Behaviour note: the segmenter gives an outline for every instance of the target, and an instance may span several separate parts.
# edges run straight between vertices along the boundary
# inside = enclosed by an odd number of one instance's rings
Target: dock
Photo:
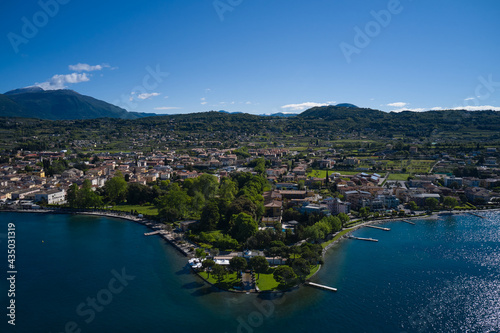
[[[378,242],[378,240],[377,239],[369,238],[365,238],[352,236],[348,236],[348,238],[353,239],[367,241]]]
[[[468,214],[475,216],[480,218],[485,219],[485,217],[471,212],[468,212]]]
[[[408,220],[401,220],[404,222],[410,224],[415,225],[415,223]]]
[[[150,233],[144,233],[145,236],[149,236],[153,235],[160,234],[160,230],[156,230],[158,231],[148,232]]]
[[[305,282],[306,285],[308,285],[321,289],[337,292],[337,288],[329,287],[324,285],[318,284],[311,282]]]
[[[377,229],[386,231],[390,231],[390,228],[381,227],[369,225],[366,225],[366,227]]]

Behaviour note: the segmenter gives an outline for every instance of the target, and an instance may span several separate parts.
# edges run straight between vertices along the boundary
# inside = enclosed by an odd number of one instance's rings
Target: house
[[[467,199],[473,202],[477,201],[478,200],[482,201],[486,203],[487,202],[491,199],[492,195],[491,194],[488,190],[481,188],[474,187],[470,188],[465,189],[465,195]]]
[[[342,213],[349,214],[351,209],[351,203],[347,202],[343,202],[338,198],[334,198],[330,197],[324,200],[324,201],[328,208],[331,213],[331,214],[336,215]]]
[[[66,201],[66,191],[61,189],[51,189],[51,190],[39,192],[35,194],[34,202],[40,202],[44,201],[48,204],[64,204]]]

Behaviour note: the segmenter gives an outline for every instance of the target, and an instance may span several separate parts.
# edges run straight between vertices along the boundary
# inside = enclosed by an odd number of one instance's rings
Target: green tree
[[[118,175],[106,181],[104,188],[105,195],[108,201],[114,203],[120,203],[124,201],[128,193],[127,188],[127,183],[122,176]]]
[[[281,284],[285,286],[288,286],[294,283],[296,279],[296,275],[294,271],[291,267],[284,265],[282,265],[277,268],[274,271],[273,275],[275,280]]]
[[[310,267],[308,262],[303,258],[297,258],[299,259],[295,259],[292,263],[292,268],[296,275],[302,280],[304,280],[310,273]]]
[[[269,267],[269,263],[264,256],[255,256],[250,259],[249,265],[254,272],[258,273],[258,278],[260,278],[260,273],[266,273]]]
[[[425,203],[426,201],[426,206],[431,210],[436,210],[439,204],[439,201],[435,198],[426,198]]]
[[[244,270],[247,266],[247,262],[245,258],[241,257],[235,257],[231,258],[229,263],[231,270],[236,271],[239,278],[240,275],[240,272]]]
[[[458,201],[453,197],[448,197],[450,196],[446,197],[445,197],[443,201],[443,205],[449,209],[450,210],[451,210],[455,207],[458,206]]]
[[[415,201],[410,201],[409,204],[410,209],[413,211],[417,210],[418,208],[417,203],[416,205]]]
[[[233,215],[230,221],[230,225],[231,227],[230,232],[233,238],[240,242],[246,241],[249,237],[253,236],[258,230],[258,225],[256,221],[249,215],[245,213],[240,213],[237,215]]]
[[[203,209],[201,216],[200,223],[200,229],[204,231],[211,231],[215,230],[219,221],[220,217],[218,204],[214,201],[210,201]]]
[[[224,201],[229,202],[233,201],[238,190],[237,188],[237,184],[235,182],[228,178],[222,178],[219,193],[220,199]]]
[[[212,268],[212,272],[214,276],[215,276],[219,284],[220,283],[221,283],[225,276],[227,271],[226,270],[224,267],[218,264],[215,264]]]
[[[336,216],[340,219],[342,228],[345,228],[346,224],[350,221],[350,219],[348,215],[344,213],[340,213]]]
[[[210,271],[215,264],[215,261],[211,259],[205,259],[202,263],[202,267],[203,267],[206,272],[207,270],[208,278],[210,275]]]

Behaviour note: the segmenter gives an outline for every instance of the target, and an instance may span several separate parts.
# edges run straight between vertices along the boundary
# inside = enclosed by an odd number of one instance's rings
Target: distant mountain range
[[[107,118],[136,119],[149,116],[155,116],[155,114],[132,112],[95,98],[83,95],[71,90],[44,90],[39,87],[29,87],[20,89],[13,90],[0,95],[0,117],[15,117],[34,118],[52,120],[65,120]]]
[[[44,90],[39,87],[28,87],[10,91],[0,95],[0,117],[13,117],[32,118],[48,120],[78,120],[104,118],[112,118],[132,120],[149,117],[161,118],[167,116],[174,116],[183,118],[183,115],[164,115],[149,113],[130,112],[122,108],[92,97],[83,95],[71,90]],[[398,122],[404,119],[409,124],[415,124],[423,122],[427,125],[438,122],[444,123],[456,120],[464,121],[468,119],[479,121],[482,117],[476,113],[473,117],[470,112],[457,110],[439,111],[390,113],[367,108],[361,108],[349,103],[341,103],[341,104],[311,108],[299,114],[295,113],[282,113],[254,115],[248,115],[254,117],[277,117],[304,120],[318,120],[341,123],[347,125],[353,123],[364,124],[372,128],[387,128],[388,123]],[[229,112],[221,109],[220,111],[206,114],[222,114],[246,119],[248,114],[241,112]],[[197,114],[192,114],[187,117],[192,120]],[[495,118],[500,113],[494,113]]]

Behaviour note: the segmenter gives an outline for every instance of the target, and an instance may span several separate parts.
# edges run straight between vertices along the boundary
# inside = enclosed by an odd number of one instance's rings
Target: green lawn
[[[328,241],[321,244],[323,248],[327,247],[328,245],[337,240],[350,231],[352,230],[350,229],[344,229],[336,235],[333,239]]]
[[[238,278],[236,272],[226,274],[223,280],[219,284],[212,274],[208,277],[208,273],[203,271],[198,274],[211,283],[223,289],[232,289],[235,287],[241,287],[242,285],[241,279]]]
[[[408,174],[395,174],[391,173],[388,178],[388,180],[405,181],[407,180],[410,175]]]
[[[326,176],[326,170],[313,170],[307,174],[307,176],[321,178],[325,178]],[[342,175],[355,175],[360,173],[360,171],[344,171],[332,170],[328,170],[328,175],[330,175],[334,173],[339,173]]]
[[[312,266],[310,272],[310,274],[305,278],[308,279],[319,270],[320,266],[319,263],[318,265]]]
[[[274,272],[274,268],[269,268],[267,272],[268,273],[261,273],[259,278],[257,280],[256,278],[256,283],[259,289],[259,290],[263,291],[268,290],[274,290],[278,288],[279,284],[279,283],[275,281],[273,274]],[[258,274],[256,274],[257,278]]]
[[[129,212],[132,210],[135,211],[136,209],[139,214],[152,215],[158,215],[158,211],[156,207],[152,205],[148,206],[132,205],[115,205],[117,206],[113,206],[112,210],[115,210]]]

